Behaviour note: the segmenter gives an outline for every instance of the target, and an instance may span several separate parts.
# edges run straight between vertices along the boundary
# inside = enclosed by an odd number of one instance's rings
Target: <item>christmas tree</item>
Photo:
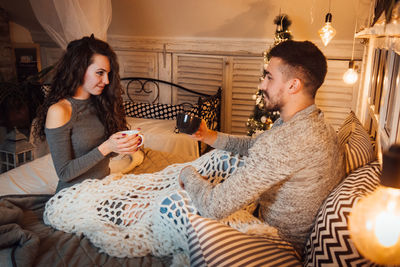
[[[264,110],[264,100],[262,91],[259,88],[253,98],[256,102],[253,113],[248,120],[246,124],[248,130],[247,134],[250,136],[260,133],[271,128],[273,123],[279,116],[279,112],[275,111],[273,112]],[[276,27],[273,46],[267,50],[263,52],[264,60],[264,66],[262,76],[260,78],[261,82],[265,75],[265,65],[269,62],[268,54],[269,50],[274,46],[284,41],[293,39],[291,33],[288,29],[291,24],[291,22],[286,14],[280,14],[274,19],[274,23]]]

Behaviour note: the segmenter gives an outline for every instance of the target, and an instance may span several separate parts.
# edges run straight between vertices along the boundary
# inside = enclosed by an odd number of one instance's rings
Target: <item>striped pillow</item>
[[[348,174],[354,170],[369,163],[376,159],[372,143],[369,135],[360,122],[352,110],[338,131],[338,137],[340,145],[342,146],[345,153],[345,160],[346,174]]]
[[[190,257],[190,266],[194,267],[201,266],[244,266],[248,267],[253,266],[302,266],[292,246],[288,243],[278,238],[260,237],[248,235],[241,232],[217,221],[199,216],[194,214],[190,214],[187,228],[188,232]]]
[[[379,163],[377,161],[357,169],[344,179],[330,194],[322,205],[317,215],[314,226],[305,248],[305,259],[304,266],[310,267],[319,266],[378,266],[367,259],[360,255],[350,237],[347,221],[353,205],[363,197],[373,192],[380,182],[380,177],[381,171]]]

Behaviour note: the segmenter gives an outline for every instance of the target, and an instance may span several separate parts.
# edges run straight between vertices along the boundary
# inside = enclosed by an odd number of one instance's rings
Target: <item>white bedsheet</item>
[[[131,128],[132,129],[140,128],[144,136],[144,147],[154,150],[162,151],[191,157],[193,160],[199,157],[198,143],[187,134],[179,133],[174,133],[176,122],[175,120],[165,120],[147,119],[127,117],[127,121]]]
[[[54,194],[58,183],[58,177],[54,168],[52,159],[50,154],[46,154],[46,155],[18,167],[7,172],[0,174],[0,196],[14,194]],[[119,172],[131,164],[132,159],[127,155],[119,155],[110,159],[110,172],[113,173]]]
[[[2,174],[0,174],[0,195],[15,194],[53,194],[55,191],[57,186],[58,180],[50,154],[44,156],[34,160]]]

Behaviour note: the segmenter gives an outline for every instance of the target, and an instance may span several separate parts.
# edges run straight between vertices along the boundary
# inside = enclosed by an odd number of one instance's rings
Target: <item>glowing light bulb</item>
[[[349,67],[347,71],[344,73],[343,78],[344,82],[347,84],[354,84],[358,79],[358,74],[355,68],[354,62],[352,59],[349,63]]]
[[[349,228],[351,237],[360,253],[365,257],[379,264],[400,264],[400,190],[381,186],[375,192],[359,201],[353,208],[349,218]],[[396,203],[392,208],[388,208],[390,202]]]
[[[378,241],[382,246],[387,247],[391,247],[396,245],[399,240],[400,230],[399,228],[400,216],[386,211],[381,213],[376,217],[375,226],[375,235]],[[389,231],[388,229],[394,229]]]
[[[358,201],[353,207],[348,221],[349,225],[350,236],[358,250],[364,257],[376,263],[386,265],[400,265],[400,167],[400,145],[392,145],[388,152],[383,154],[383,170],[381,178],[382,185],[377,188],[374,192]]]
[[[322,41],[325,46],[329,45],[328,44],[333,38],[336,34],[336,30],[331,26],[332,16],[332,14],[331,13],[327,13],[325,21],[325,24],[318,32]]]

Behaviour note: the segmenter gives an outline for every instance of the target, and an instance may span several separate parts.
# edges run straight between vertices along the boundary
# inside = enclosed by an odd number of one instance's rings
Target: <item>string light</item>
[[[331,24],[332,20],[332,14],[330,13],[330,9],[331,1],[329,1],[329,11],[326,15],[325,20],[325,24],[318,32],[322,41],[325,46],[329,45],[328,44],[333,38],[336,34],[336,30],[333,28]]]

